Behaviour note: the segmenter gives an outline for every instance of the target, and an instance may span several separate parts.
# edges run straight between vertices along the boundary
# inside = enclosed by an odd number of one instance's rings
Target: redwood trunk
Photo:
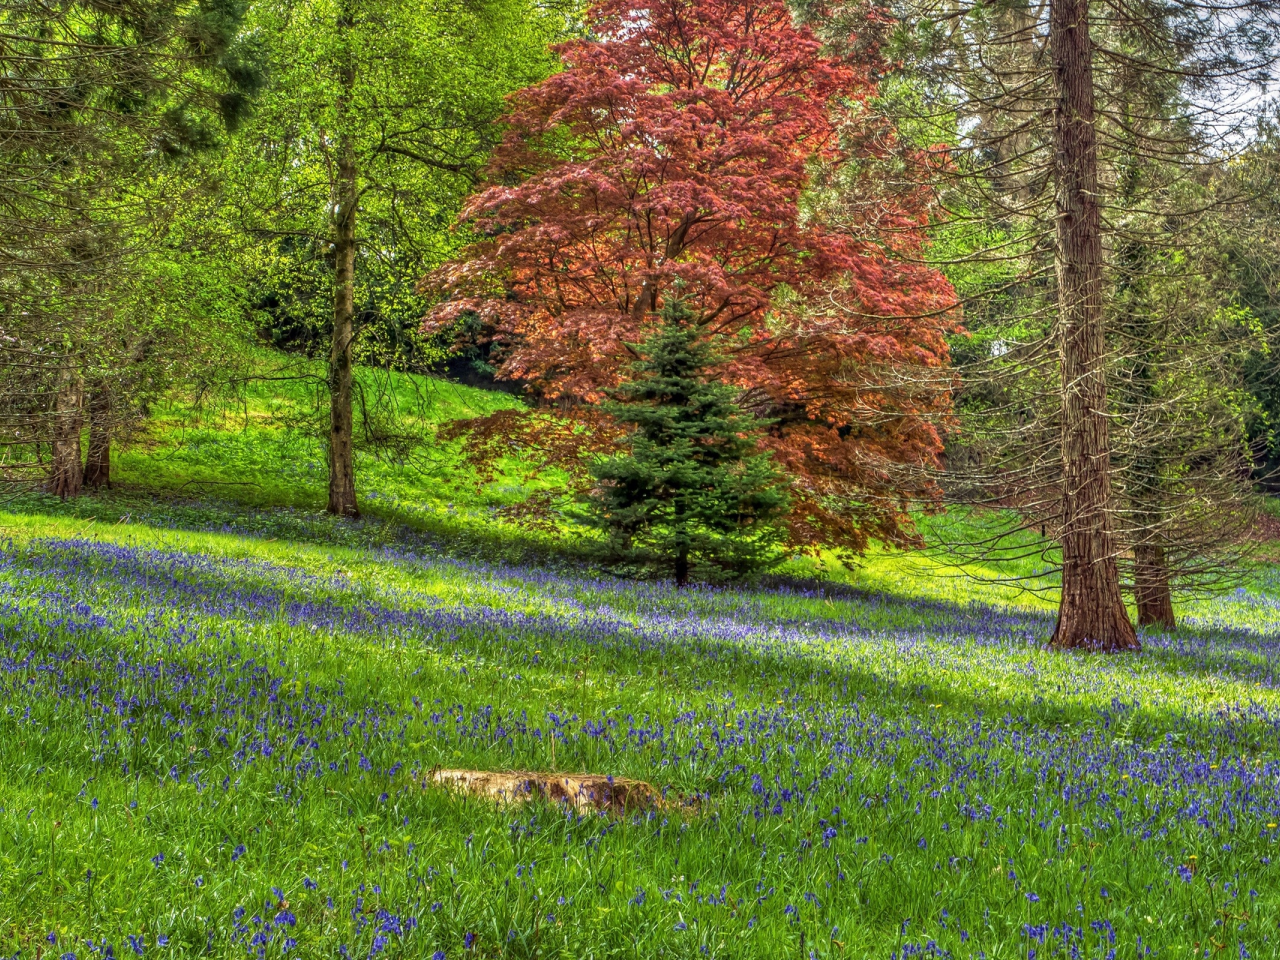
[[[1057,181],[1057,260],[1062,406],[1062,595],[1052,645],[1059,648],[1083,648],[1109,651],[1139,648],[1138,640],[1124,604],[1117,567],[1112,513],[1106,383],[1103,363],[1105,348],[1102,290],[1101,220],[1098,199],[1097,148],[1088,0],[1051,0],[1049,41],[1057,100],[1053,136],[1055,170]]]
[[[110,486],[110,464],[112,407],[110,394],[105,387],[100,387],[92,391],[89,402],[89,446],[84,471],[84,486],[96,489]]]
[[[355,78],[353,59],[348,51],[340,73],[344,93],[337,105],[337,176],[334,193],[335,261],[335,286],[334,317],[328,377],[331,406],[329,441],[329,486],[328,511],[341,516],[358,517],[354,472],[352,401],[352,343],[354,336],[354,288],[357,182],[354,146],[346,128]],[[351,15],[345,6],[338,26],[346,31],[350,43]]]
[[[1168,567],[1163,549],[1153,545],[1140,545],[1135,548],[1134,591],[1139,626],[1158,627],[1171,630],[1176,628],[1176,620],[1173,610]]]
[[[46,487],[47,491],[64,499],[76,497],[81,493],[83,478],[83,466],[81,460],[81,434],[83,426],[83,384],[78,371],[68,365],[60,373],[54,411],[50,471]]]

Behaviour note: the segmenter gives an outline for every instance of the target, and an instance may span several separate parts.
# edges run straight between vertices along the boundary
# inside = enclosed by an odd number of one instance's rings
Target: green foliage
[[[240,29],[246,5],[240,0],[180,0],[36,3],[19,0],[0,9],[0,76],[5,108],[0,124],[0,189],[4,194],[4,243],[0,253],[0,413],[7,480],[39,478],[49,468],[40,448],[81,417],[76,398],[90,397],[100,438],[133,426],[151,401],[212,357],[226,364],[229,321],[239,308],[233,278],[222,272],[200,215],[209,209],[203,163],[242,116],[263,75],[256,46]],[[57,459],[69,469],[53,472],[74,477],[74,449],[63,441]]]
[[[497,0],[440,6],[395,0],[364,0],[356,5],[327,0],[263,0],[250,9],[249,30],[267,49],[271,80],[222,164],[229,224],[253,242],[242,250],[245,269],[254,279],[248,304],[261,337],[274,346],[312,356],[328,354],[333,318],[333,204],[337,145],[351,144],[358,177],[355,283],[356,360],[393,369],[421,372],[441,362],[445,351],[417,331],[431,302],[415,291],[420,276],[452,255],[466,238],[450,228],[485,164],[508,93],[548,75],[555,63],[547,48],[571,22],[565,10],[525,0]],[[354,72],[349,90],[342,77],[347,64]]]
[[[626,442],[629,452],[604,460],[593,469],[596,486],[588,500],[590,524],[605,533],[604,555],[616,569],[644,573],[667,572],[682,586],[691,578],[716,580],[737,578],[776,564],[783,535],[780,523],[790,500],[770,454],[759,452],[756,442],[764,424],[741,411],[734,402],[738,391],[708,377],[716,358],[685,306],[676,299],[665,305],[660,326],[640,349],[641,359],[631,366],[632,379],[615,390],[606,410],[619,421],[636,427]]]
[[[1261,125],[1258,137],[1243,156],[1222,174],[1230,191],[1245,200],[1230,210],[1217,246],[1240,305],[1247,308],[1256,319],[1262,345],[1245,358],[1244,377],[1255,403],[1249,413],[1248,436],[1256,463],[1255,478],[1273,493],[1280,485],[1280,384],[1274,350],[1280,335],[1280,131],[1273,117]]]

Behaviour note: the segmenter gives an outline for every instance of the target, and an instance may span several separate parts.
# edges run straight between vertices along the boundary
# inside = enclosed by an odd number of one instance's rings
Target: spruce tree
[[[632,574],[671,574],[680,588],[693,578],[717,581],[736,579],[777,563],[784,534],[780,521],[790,504],[784,481],[769,453],[759,451],[757,439],[766,424],[744,412],[735,404],[736,390],[709,377],[717,359],[684,305],[674,299],[663,308],[659,329],[639,348],[640,359],[630,367],[630,379],[614,390],[604,409],[619,422],[635,426],[624,442],[627,452],[602,461],[593,470],[595,486],[588,498],[588,523],[604,533],[604,558],[617,571]]]

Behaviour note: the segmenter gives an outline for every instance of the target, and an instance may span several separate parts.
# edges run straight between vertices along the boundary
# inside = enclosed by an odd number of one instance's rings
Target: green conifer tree
[[[784,480],[769,453],[760,453],[756,439],[767,424],[743,412],[735,403],[735,390],[706,376],[717,359],[684,305],[675,299],[664,307],[660,328],[639,348],[641,359],[630,367],[631,379],[616,389],[604,409],[620,422],[635,425],[626,442],[628,452],[602,461],[594,469],[595,488],[588,497],[587,523],[604,533],[604,558],[616,571],[634,574],[670,574],[681,588],[692,578],[718,581],[736,579],[777,563],[785,533],[780,522],[790,503]]]

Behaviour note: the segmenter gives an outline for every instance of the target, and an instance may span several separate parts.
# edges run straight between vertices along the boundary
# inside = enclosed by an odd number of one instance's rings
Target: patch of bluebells
[[[1202,848],[1260,834],[1273,845],[1280,813],[1280,758],[1246,746],[1280,742],[1280,713],[1270,698],[1223,705],[1170,698],[1146,703],[1134,674],[1194,679],[1207,675],[1273,692],[1280,640],[1268,631],[1218,624],[1203,635],[1149,636],[1145,659],[1065,661],[1046,679],[1032,654],[1051,626],[1043,615],[1001,608],[903,602],[848,592],[822,616],[787,613],[824,597],[816,588],[753,593],[707,589],[674,594],[665,587],[561,576],[530,568],[471,565],[388,550],[379,559],[415,571],[438,568],[473,581],[473,600],[444,602],[431,595],[362,587],[349,579],[260,562],[67,538],[0,550],[0,686],[13,727],[36,727],[57,703],[79,703],[92,767],[203,793],[232,794],[250,772],[275,781],[281,800],[300,809],[306,796],[365,780],[383,805],[424,770],[423,756],[535,763],[556,751],[562,764],[607,757],[612,768],[662,783],[687,784],[685,798],[714,810],[711,826],[769,858],[814,864],[824,878],[821,890],[684,885],[619,895],[619,905],[632,911],[672,911],[666,929],[677,935],[725,915],[752,931],[761,916],[791,926],[827,921],[838,884],[857,885],[870,870],[962,871],[994,849],[1030,847],[1063,863],[1079,848],[1123,841],[1158,861],[1172,840],[1194,837]],[[263,623],[279,624],[290,644],[314,635],[349,637],[386,650],[443,650],[461,683],[478,654],[503,665],[513,683],[554,656],[639,664],[659,673],[685,663],[708,675],[705,698],[670,711],[639,711],[625,701],[535,713],[511,699],[385,701],[354,696],[342,680],[314,681],[255,638]],[[1007,865],[995,871],[1023,905],[1016,914],[1029,955],[1106,956],[1116,942],[1109,892],[1085,866],[1074,880],[1096,915],[1066,921]],[[419,895],[395,905],[354,893],[343,956],[374,956],[401,949],[426,924],[443,927],[442,901]],[[224,940],[250,957],[298,951],[300,921],[279,890],[258,910],[237,909]],[[916,681],[926,674],[1018,677],[1022,695],[939,711]],[[929,932],[909,938],[904,924],[893,957],[979,956],[978,934],[954,925],[944,909]],[[719,670],[766,674],[777,662],[802,666],[810,681],[748,703],[712,681]],[[565,830],[574,853],[597,854],[614,829],[673,830],[670,815],[651,811],[601,823],[593,836]],[[1046,720],[1046,683],[1099,698],[1089,722],[1069,727]],[[869,851],[868,823],[920,822],[931,831],[892,851]],[[756,837],[793,822],[807,826],[787,850]],[[147,949],[143,934],[129,932],[116,940],[138,956]],[[1206,883],[1183,861],[1170,875],[1181,884]],[[502,890],[530,887],[522,863]],[[457,949],[472,951],[477,934],[454,931]],[[144,730],[150,739],[141,770],[137,746]],[[1225,602],[1266,606],[1246,592]],[[247,845],[235,841],[229,861],[244,858]],[[300,881],[304,893],[322,892],[309,876]],[[1148,730],[1153,708],[1168,716]],[[566,812],[575,827],[594,819]],[[386,840],[374,852],[396,853]]]

